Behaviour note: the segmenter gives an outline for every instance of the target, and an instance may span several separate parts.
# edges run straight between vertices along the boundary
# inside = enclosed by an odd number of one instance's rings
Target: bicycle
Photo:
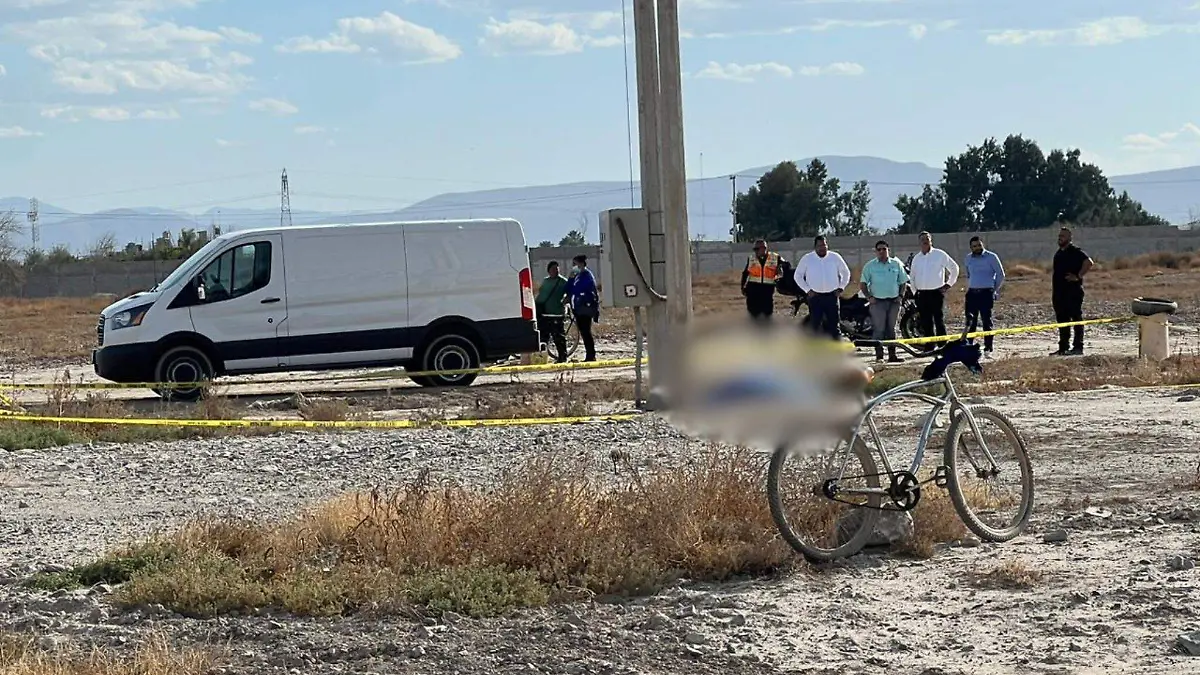
[[[1023,532],[1028,525],[1033,505],[1033,479],[1026,444],[1014,425],[1002,412],[988,405],[963,403],[957,393],[947,371],[954,365],[963,365],[979,373],[979,344],[967,343],[965,331],[959,339],[932,351],[921,353],[903,344],[897,345],[914,356],[935,356],[935,361],[927,366],[920,379],[901,384],[869,399],[847,436],[836,444],[832,453],[818,457],[805,457],[820,462],[841,458],[841,469],[820,473],[819,482],[805,485],[822,501],[816,510],[797,510],[794,519],[783,502],[782,474],[793,454],[788,447],[778,447],[772,455],[768,473],[768,497],[772,518],[784,539],[811,562],[828,562],[856,554],[868,543],[883,512],[911,512],[921,500],[921,486],[931,482],[948,490],[955,510],[967,528],[983,540],[997,543],[1009,541]],[[1006,524],[993,528],[967,504],[968,492],[959,476],[960,452],[966,450],[966,458],[977,479],[996,479],[1002,473],[980,430],[980,421],[994,422],[1014,442],[1021,481],[1021,499],[1016,515]],[[908,470],[894,471],[872,415],[881,405],[905,397],[916,398],[932,407],[921,427],[914,455]],[[943,452],[943,464],[937,467],[932,478],[922,481],[917,478],[938,413],[949,406],[950,420]],[[809,542],[795,530],[801,521],[835,526],[835,539]],[[858,519],[833,517],[825,508],[838,503],[851,505]],[[974,434],[986,462],[977,463],[962,438],[965,433]],[[879,473],[872,450],[861,436],[864,425],[869,431],[885,472]],[[852,456],[862,465],[862,475],[845,475]],[[941,384],[945,391],[940,397],[916,391]],[[843,481],[863,480],[865,487],[844,487]],[[1001,502],[989,502],[985,506],[997,507]],[[887,479],[887,487],[881,487],[881,478]]]
[[[580,334],[574,319],[573,312],[569,303],[564,303],[563,328],[566,345],[566,353],[560,356],[557,352],[557,347],[552,339],[547,341],[546,346],[547,354],[552,358],[558,360],[565,361],[571,357],[577,350],[581,340]]]

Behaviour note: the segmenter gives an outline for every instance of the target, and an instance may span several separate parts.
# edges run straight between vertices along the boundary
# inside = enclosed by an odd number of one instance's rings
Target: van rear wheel
[[[155,382],[173,385],[184,385],[160,388],[154,390],[162,399],[170,401],[196,401],[202,397],[207,386],[211,382],[214,370],[211,360],[202,350],[189,346],[181,346],[170,349],[161,356],[155,370]]]
[[[438,374],[426,374],[410,378],[420,386],[447,387],[469,386],[478,378],[478,372],[461,373],[456,371],[479,369],[481,362],[481,358],[478,347],[469,339],[457,334],[450,333],[435,336],[423,351],[418,367],[420,372]],[[449,371],[444,375],[439,371]]]

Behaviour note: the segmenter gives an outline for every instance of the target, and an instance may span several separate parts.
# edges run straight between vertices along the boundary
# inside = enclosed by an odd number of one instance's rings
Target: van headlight
[[[145,315],[152,305],[149,304],[132,308],[118,313],[113,316],[111,320],[111,327],[114,330],[140,325]]]

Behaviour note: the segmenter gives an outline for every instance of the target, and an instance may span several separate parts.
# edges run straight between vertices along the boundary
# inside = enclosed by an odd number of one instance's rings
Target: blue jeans
[[[989,288],[976,288],[967,290],[965,301],[966,320],[972,332],[976,331],[979,320],[982,319],[982,331],[989,331],[993,329],[992,313],[995,299],[994,290]],[[993,347],[993,336],[989,335],[984,337],[984,347],[986,351],[991,351]]]
[[[840,340],[840,334],[838,326],[839,320],[840,298],[838,293],[818,293],[808,298],[808,303],[811,319],[811,328],[819,334],[823,333],[831,337],[835,340]]]

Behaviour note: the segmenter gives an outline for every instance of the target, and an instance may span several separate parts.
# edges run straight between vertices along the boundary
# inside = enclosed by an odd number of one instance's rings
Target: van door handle
[[[262,300],[260,304],[269,304],[279,302],[282,298],[275,297],[273,298],[267,298]]]

